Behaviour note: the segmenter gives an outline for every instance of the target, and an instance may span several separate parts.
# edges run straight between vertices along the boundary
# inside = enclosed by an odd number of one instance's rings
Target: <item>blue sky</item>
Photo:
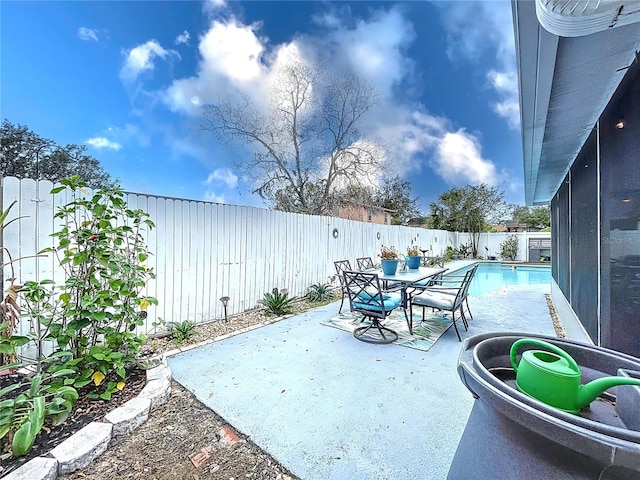
[[[378,88],[381,103],[364,121],[363,135],[384,139],[388,146],[386,159],[411,186],[426,213],[430,201],[453,186],[482,183],[502,186],[510,202],[523,204],[522,158],[511,6],[509,1],[391,2],[234,1],[42,2],[4,0],[0,5],[1,31],[0,114],[3,120],[26,125],[33,131],[60,144],[87,144],[88,150],[128,191],[233,204],[264,206],[234,165],[250,152],[220,147],[213,135],[198,133],[202,118],[200,106],[219,97],[232,98],[248,92],[259,92],[268,82],[279,60],[286,52],[295,51],[303,57],[324,54],[331,74],[340,75],[346,68],[354,71]]]

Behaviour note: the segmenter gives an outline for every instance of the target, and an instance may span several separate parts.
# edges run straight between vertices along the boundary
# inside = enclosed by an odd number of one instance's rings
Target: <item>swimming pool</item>
[[[509,265],[498,263],[490,263],[480,262],[478,268],[470,286],[469,294],[473,296],[478,296],[499,290],[502,285],[524,285],[545,284],[549,285],[551,280],[551,268],[546,266],[513,265]],[[455,272],[455,274],[463,274],[466,270]]]

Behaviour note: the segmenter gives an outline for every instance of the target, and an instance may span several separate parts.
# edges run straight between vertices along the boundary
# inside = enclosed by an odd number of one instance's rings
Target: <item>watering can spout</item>
[[[605,377],[596,379],[582,386],[578,389],[578,393],[576,401],[576,405],[579,409],[587,406],[605,391],[611,388],[622,385],[632,385],[640,387],[640,379],[639,379],[617,376],[613,377]]]

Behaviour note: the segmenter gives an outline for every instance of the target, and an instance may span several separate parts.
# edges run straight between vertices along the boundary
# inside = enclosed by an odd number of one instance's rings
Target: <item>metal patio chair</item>
[[[464,311],[464,303],[467,299],[468,291],[471,279],[475,272],[473,268],[466,272],[459,288],[454,291],[448,292],[438,288],[427,288],[421,293],[410,298],[410,315],[412,318],[413,306],[421,306],[423,310],[422,318],[424,319],[425,307],[430,307],[437,310],[446,311],[450,311],[452,315],[452,320],[459,342],[461,339],[457,326],[455,313],[458,309],[466,332],[468,325]]]
[[[344,271],[345,288],[349,297],[351,311],[362,314],[366,318],[370,319],[370,323],[355,329],[353,333],[355,338],[364,342],[378,344],[385,344],[394,342],[399,337],[396,332],[384,326],[381,322],[389,316],[393,310],[401,305],[401,297],[397,294],[387,294],[382,291],[377,274],[364,272]]]
[[[341,290],[342,295],[340,308],[338,313],[342,313],[341,312],[344,302],[345,297],[347,292],[346,292],[343,274],[346,271],[352,270],[349,260],[342,260],[340,261],[334,261],[334,264],[340,284]]]
[[[372,269],[376,268],[371,257],[361,257],[356,259],[357,266],[358,270],[366,270]]]
[[[441,275],[437,278],[434,278],[431,282],[426,288],[432,291],[436,291],[452,295],[456,295],[461,287],[462,289],[462,283],[466,277],[466,275],[448,275]],[[467,289],[469,288],[470,284],[474,277],[480,263],[476,263],[470,268]],[[472,320],[474,319],[468,303],[468,291],[463,303],[466,305],[467,312]]]

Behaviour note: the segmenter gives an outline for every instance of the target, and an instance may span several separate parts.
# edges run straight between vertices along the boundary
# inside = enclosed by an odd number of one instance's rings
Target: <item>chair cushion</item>
[[[448,287],[440,285],[433,285],[435,286],[430,286],[428,287],[428,291],[430,291],[438,293],[445,293],[451,295],[457,295],[460,289],[459,287]]]
[[[456,296],[442,292],[426,291],[411,298],[412,305],[425,306],[445,310],[452,310]]]
[[[362,291],[358,294],[358,298],[362,300],[363,302],[367,302],[371,300],[380,297],[377,297],[378,293],[377,289],[371,287],[367,287]],[[384,300],[391,297],[390,296],[390,295],[383,293],[382,294],[382,299]]]
[[[390,311],[396,308],[400,305],[401,301],[401,297],[398,295],[383,295],[383,302],[385,311]],[[353,303],[354,308],[369,310],[381,311],[382,309],[378,302],[365,301],[361,302],[355,300]]]

